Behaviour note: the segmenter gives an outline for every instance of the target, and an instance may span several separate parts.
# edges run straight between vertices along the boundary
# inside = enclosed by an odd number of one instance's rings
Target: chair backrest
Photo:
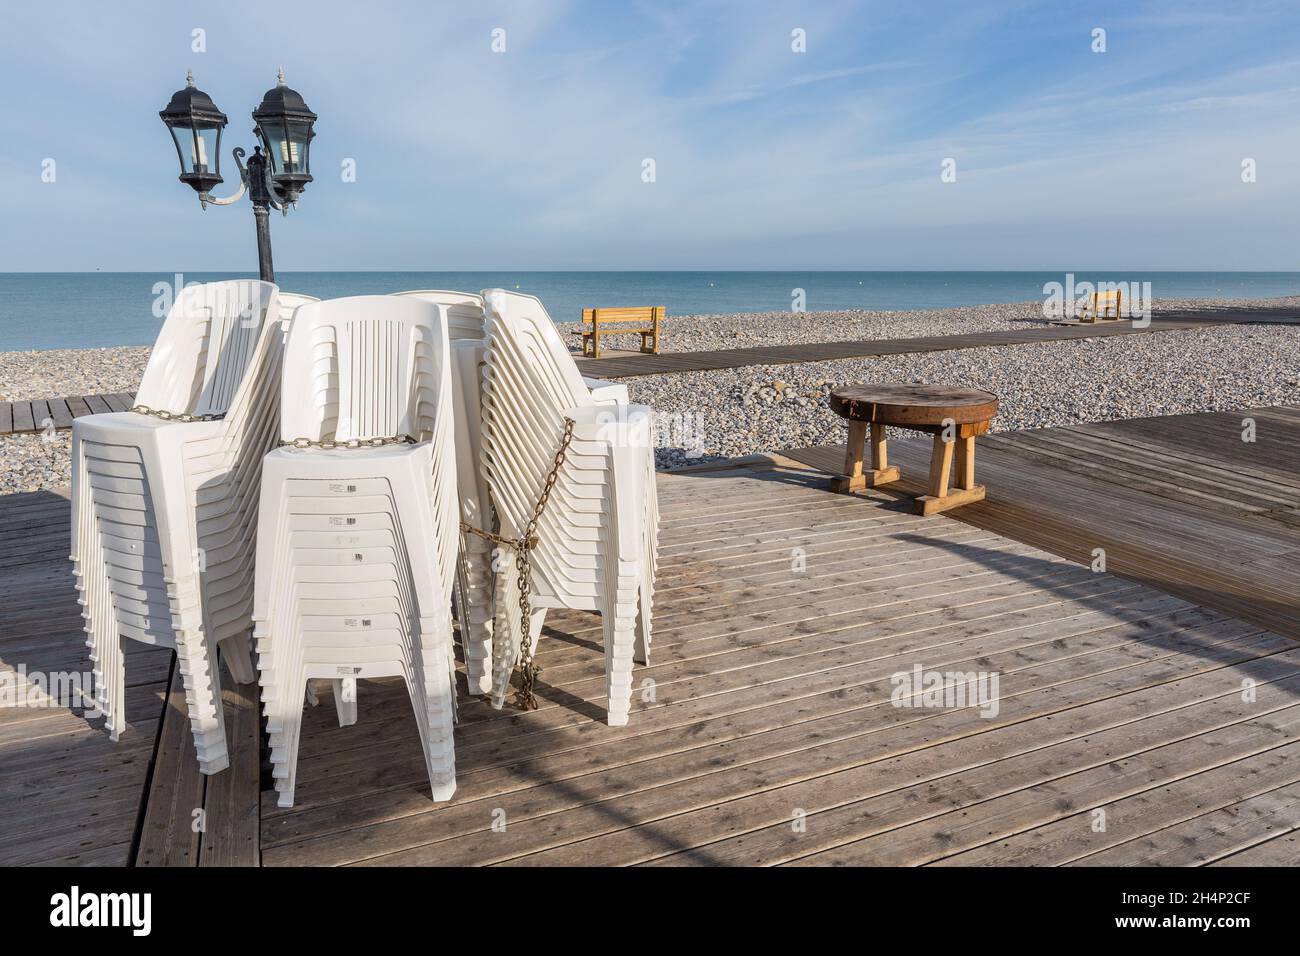
[[[286,346],[283,377],[281,435],[286,442],[299,438],[342,441],[407,435],[422,441],[435,430],[439,408],[450,408],[450,382],[446,306],[412,297],[373,295],[334,299],[302,305],[296,310]]]
[[[447,306],[448,326],[448,334],[450,341],[469,338],[480,339],[484,337],[484,309],[481,295],[461,292],[440,290],[412,290],[393,294],[399,296],[407,296],[420,298],[438,304]]]
[[[278,288],[274,284],[255,280],[234,280],[186,286],[180,293],[171,308],[149,358],[136,399],[139,404],[175,413],[224,414],[235,404],[265,330],[275,325],[278,314]]]
[[[279,296],[279,319],[285,323],[286,331],[297,308],[303,305],[321,301],[318,297],[305,294],[280,291]]]
[[[496,374],[507,375],[520,391],[517,397],[534,409],[546,409],[559,423],[564,409],[591,404],[591,397],[573,358],[541,302],[533,296],[493,289],[484,291],[488,354],[486,377],[490,380]]]
[[[564,412],[594,403],[573,359],[541,303],[534,297],[497,289],[484,292],[488,344],[483,379],[482,464],[504,532],[514,534],[523,528],[555,456],[564,427]]]

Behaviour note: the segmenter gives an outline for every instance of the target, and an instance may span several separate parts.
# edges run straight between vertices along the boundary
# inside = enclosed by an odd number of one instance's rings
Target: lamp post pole
[[[260,279],[267,282],[275,282],[269,223],[269,216],[272,198],[266,186],[265,160],[261,153],[260,147],[256,147],[253,156],[249,158],[247,168],[250,185],[250,194],[255,222],[257,242]]]
[[[176,93],[159,115],[172,134],[181,168],[180,180],[194,188],[204,210],[209,205],[231,205],[247,192],[253,205],[258,251],[259,274],[262,281],[275,282],[269,222],[272,207],[286,213],[297,201],[304,187],[312,181],[308,156],[316,117],[299,94],[287,86],[281,69],[275,87],[267,92],[252,115],[258,144],[244,166],[244,149],[232,150],[241,181],[238,191],[226,198],[212,197],[210,190],[223,181],[220,171],[221,133],[228,120],[207,94],[195,87],[192,75],[187,76],[187,86]]]

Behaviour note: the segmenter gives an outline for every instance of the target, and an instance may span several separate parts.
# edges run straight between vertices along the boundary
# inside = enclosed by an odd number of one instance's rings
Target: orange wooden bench
[[[576,331],[583,336],[582,354],[587,357],[598,358],[600,354],[599,340],[602,335],[637,333],[641,335],[640,351],[644,353],[657,354],[659,350],[660,325],[665,311],[663,306],[649,307],[628,307],[583,309],[582,322],[592,327]]]

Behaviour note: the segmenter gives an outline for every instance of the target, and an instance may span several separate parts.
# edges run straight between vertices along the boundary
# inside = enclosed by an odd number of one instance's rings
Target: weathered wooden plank
[[[257,684],[223,687],[230,766],[207,781],[204,803],[204,821],[199,862],[201,866],[260,866],[260,728]]]
[[[1089,866],[1136,865],[1149,866],[1180,866],[1205,865],[1274,838],[1280,834],[1300,828],[1300,783],[1296,783],[1294,765],[1300,749],[1289,745],[1226,768],[1237,771],[1224,779],[1213,771],[1186,779],[1177,792],[1189,791],[1187,798],[1201,813],[1161,828],[1151,827],[1151,834],[1084,858],[1077,863]],[[1163,804],[1173,786],[1161,789],[1159,800]],[[1227,802],[1226,795],[1240,793],[1240,799]],[[1141,825],[1150,826],[1144,816]]]
[[[31,402],[17,402],[12,404],[12,415],[13,419],[12,430],[16,433],[30,432],[36,429]]]
[[[65,399],[74,418],[82,417],[93,413],[85,399],[79,396],[70,396]]]
[[[31,403],[31,411],[33,423],[33,430],[38,431],[43,431],[46,426],[45,423],[52,420],[49,403],[43,400],[36,400]]]
[[[111,407],[104,396],[96,395],[90,395],[81,397],[93,414],[107,413],[113,411]]]
[[[1293,829],[1271,839],[1208,864],[1212,866],[1229,866],[1233,867],[1248,866],[1294,867],[1300,865],[1300,833]]]
[[[174,660],[166,707],[158,736],[157,748],[144,799],[144,812],[133,865],[182,867],[197,866],[199,861],[199,835],[195,813],[204,807],[205,779],[198,769],[182,678]]]
[[[73,416],[65,398],[53,399],[48,401],[50,415],[55,424],[56,428],[68,428],[72,426]]]
[[[4,401],[0,403],[0,434],[7,434],[13,431],[13,415],[12,402]]]

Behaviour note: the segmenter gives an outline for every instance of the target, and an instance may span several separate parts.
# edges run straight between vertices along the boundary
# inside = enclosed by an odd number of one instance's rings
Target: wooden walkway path
[[[1158,314],[1147,328],[1134,328],[1130,321],[1110,321],[1081,325],[1037,325],[1018,330],[906,338],[783,345],[719,350],[638,354],[598,359],[576,359],[584,375],[592,377],[615,378],[768,365],[805,363],[851,358],[1082,339],[1201,328],[1207,325],[1255,323],[1274,324],[1300,324],[1300,310],[1268,308],[1235,311],[1173,312]],[[671,337],[671,319],[663,334]]]
[[[812,469],[776,467],[660,475],[663,534],[651,666],[636,668],[632,720],[621,729],[602,723],[603,655],[597,615],[555,612],[539,645],[541,709],[522,714],[463,697],[457,734],[458,794],[448,805],[431,804],[409,703],[395,681],[362,682],[357,725],[339,729],[328,696],[306,714],[295,808],[281,810],[260,784],[254,749],[240,746],[231,770],[204,782],[197,775],[177,700],[163,707],[170,655],[153,652],[133,667],[137,712],[118,746],[73,712],[45,712],[39,737],[3,720],[0,732],[0,863],[83,862],[323,864],[464,864],[1211,863],[1300,862],[1300,646],[1265,627],[1115,575],[1097,573],[1036,547],[949,517],[918,519],[884,495],[835,496]],[[0,498],[0,551],[23,575],[0,595],[0,669],[38,660],[79,663],[84,656],[66,559],[67,504],[53,496]],[[998,674],[997,708],[894,705],[894,678],[915,668]],[[255,714],[250,689],[227,702],[237,741],[256,740]],[[199,808],[206,810],[204,834],[191,829]],[[1104,833],[1093,828],[1097,808],[1107,812]],[[77,762],[50,765],[66,749]]]
[[[1186,311],[1158,313],[1148,328],[1133,328],[1130,321],[1109,321],[1083,325],[1038,325],[1014,331],[857,341],[785,345],[735,349],[648,354],[632,353],[601,359],[574,358],[585,376],[614,378],[766,365],[787,364],[1050,341],[1060,341],[1195,328],[1216,324],[1300,324],[1300,310],[1269,307],[1237,310]],[[47,418],[58,429],[70,428],[73,420],[87,414],[126,410],[135,402],[132,392],[0,403],[0,435],[42,431]]]
[[[57,429],[71,428],[74,419],[92,414],[125,411],[134,404],[134,393],[115,393],[100,395],[78,396],[40,400],[13,402],[0,402],[0,435],[12,433],[39,432],[44,430],[47,420]]]

